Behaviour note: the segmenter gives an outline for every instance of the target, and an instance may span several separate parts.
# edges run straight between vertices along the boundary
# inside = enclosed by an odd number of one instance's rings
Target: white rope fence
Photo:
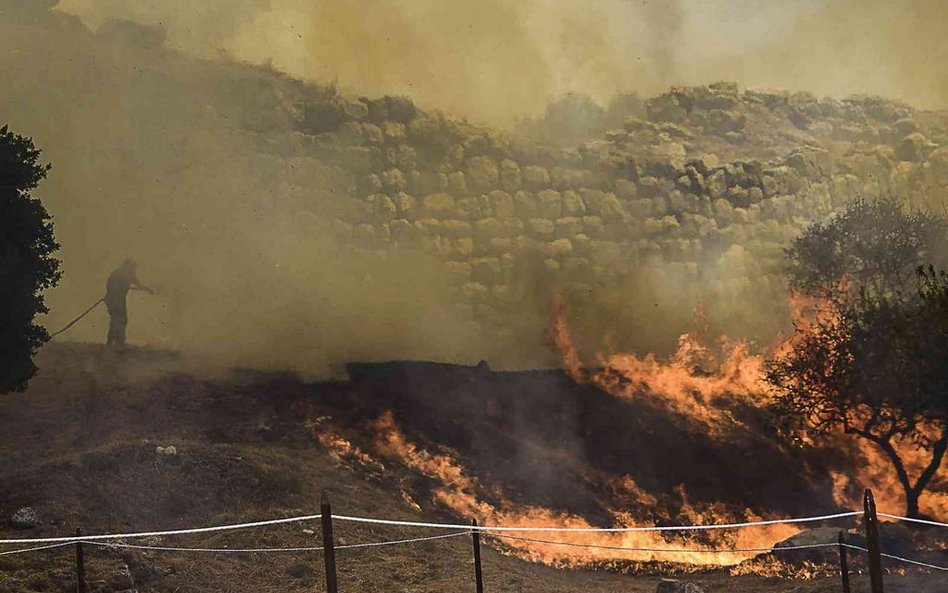
[[[701,553],[744,553],[799,550],[804,549],[831,547],[837,547],[838,543],[823,543],[773,547],[743,548],[722,548],[718,549],[708,548],[697,549],[629,547],[594,544],[588,544],[540,539],[500,534],[490,534],[490,537],[529,542],[590,549],[601,549],[617,551],[667,553],[680,553],[684,554]]]
[[[324,547],[290,547],[250,548],[211,548],[177,547],[142,545],[112,542],[82,542],[95,546],[120,549],[130,549],[154,551],[194,552],[205,553],[285,553],[314,552],[324,550]],[[410,544],[446,539],[470,535],[471,530],[442,535],[407,539],[352,544],[336,545],[333,549],[358,549]]]
[[[4,556],[21,554],[64,547],[72,545],[71,543],[60,543],[58,544],[46,545],[0,552],[0,556]]]
[[[476,530],[482,532],[502,532],[599,533],[658,532],[733,529],[780,524],[816,522],[851,517],[861,516],[863,511],[851,511],[842,513],[799,518],[767,520],[724,524],[706,524],[667,526],[626,527],[604,528],[532,527],[482,526],[390,520],[338,515],[333,514],[333,520],[370,524],[422,528],[459,529]]]
[[[948,523],[939,522],[935,521],[911,518],[888,514],[879,512],[877,516],[895,520],[919,524],[944,528],[948,528]]]
[[[451,533],[417,538],[339,545],[334,549],[356,549],[409,544],[446,539],[469,535],[476,531],[501,540],[511,540],[579,548],[633,552],[674,553],[688,554],[699,553],[738,553],[777,552],[842,546],[846,548],[868,553],[866,548],[844,543],[825,543],[753,548],[706,548],[692,549],[631,547],[576,543],[511,535],[503,532],[592,533],[665,532],[695,531],[718,529],[734,529],[779,524],[807,523],[862,516],[864,511],[849,511],[841,513],[796,518],[753,521],[739,523],[600,528],[493,526],[464,525],[451,523],[423,522],[371,518],[354,516],[332,515],[333,520],[362,524],[418,528],[446,529],[457,530]],[[64,537],[0,539],[0,545],[46,544],[0,552],[0,556],[21,554],[54,549],[80,543],[115,549],[130,549],[156,551],[234,554],[322,552],[323,547],[213,548],[130,544],[119,540],[221,532],[306,522],[321,519],[322,515],[307,515],[295,517],[186,529]],[[948,523],[878,513],[879,517],[937,527],[948,528]],[[882,557],[938,571],[948,571],[948,567],[936,565],[889,554],[881,553]]]
[[[321,514],[260,521],[255,522],[206,527],[164,531],[158,531],[116,534],[88,535],[66,537],[34,538],[0,539],[0,545],[43,543],[67,543],[88,542],[115,539],[129,539],[178,535],[187,535],[264,527],[290,523],[311,521],[321,519]]]
[[[714,524],[602,528],[538,527],[479,526],[445,523],[405,521],[338,515],[333,514],[333,520],[357,523],[404,527],[444,529],[487,532],[539,532],[598,533],[655,532],[733,529],[780,524],[817,522],[843,518],[861,516],[863,511],[851,511],[842,513],[798,518],[768,520],[723,524]],[[303,516],[236,524],[175,530],[62,537],[0,539],[0,545],[48,543],[68,543],[169,536],[174,535],[186,535],[264,527],[282,524],[311,521],[320,519],[322,515]]]
[[[879,555],[882,557],[932,569],[942,571],[948,571],[948,567],[939,566],[902,557],[879,552]],[[843,543],[842,545],[847,548],[867,553],[869,553],[869,549],[854,545]]]

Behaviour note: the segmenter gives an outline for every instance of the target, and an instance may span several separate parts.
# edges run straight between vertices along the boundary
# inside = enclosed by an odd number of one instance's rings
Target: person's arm
[[[150,294],[155,294],[155,290],[147,285],[142,284],[136,276],[133,280],[129,288],[135,290],[140,290],[146,292]]]

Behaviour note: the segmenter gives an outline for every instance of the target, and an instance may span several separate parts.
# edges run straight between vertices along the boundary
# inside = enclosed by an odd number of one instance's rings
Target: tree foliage
[[[945,257],[948,226],[942,218],[908,211],[896,201],[865,202],[860,199],[828,223],[812,225],[791,247],[790,285],[798,291],[823,299],[824,308],[812,323],[799,327],[789,349],[767,364],[767,378],[777,394],[774,410],[780,430],[796,439],[815,438],[840,430],[875,443],[890,460],[906,493],[906,513],[918,516],[918,499],[938,469],[948,446],[948,277],[933,266],[921,267],[922,260],[940,261]],[[927,460],[913,477],[899,445],[908,443],[928,453]]]
[[[17,135],[4,126],[0,130],[0,393],[23,390],[36,370],[33,360],[36,350],[50,338],[45,329],[34,323],[36,315],[47,311],[41,292],[54,286],[60,278],[60,262],[53,255],[59,247],[54,238],[51,217],[39,199],[30,194],[46,176],[51,165],[40,163],[41,151],[35,147],[31,139]]]
[[[894,294],[911,282],[918,266],[930,263],[943,270],[948,262],[948,221],[928,213],[908,210],[902,202],[891,198],[874,201],[858,199],[849,203],[845,210],[828,221],[813,223],[788,249],[790,286],[796,291],[834,301],[848,298],[861,291],[877,294]]]

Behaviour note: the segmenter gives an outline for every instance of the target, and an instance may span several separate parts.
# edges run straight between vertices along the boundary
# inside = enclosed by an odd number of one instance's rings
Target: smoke
[[[322,214],[345,193],[347,181],[318,160],[287,156],[301,140],[290,132],[295,107],[288,98],[300,84],[261,67],[253,77],[232,62],[194,59],[225,54],[359,92],[407,94],[427,105],[502,125],[543,110],[549,98],[576,88],[604,102],[618,90],[661,91],[669,85],[736,79],[743,84],[800,88],[827,93],[876,92],[938,107],[948,95],[946,47],[941,38],[948,10],[936,1],[759,3],[746,0],[651,2],[608,0],[579,4],[562,0],[452,0],[234,0],[121,2],[117,0],[61,0],[56,11],[37,18],[53,0],[35,0],[36,12],[3,9],[21,4],[0,1],[0,69],[12,83],[0,96],[0,114],[17,130],[34,136],[56,168],[43,189],[62,244],[66,275],[63,286],[50,295],[49,327],[59,327],[101,294],[103,278],[126,256],[139,259],[144,281],[163,285],[160,298],[132,295],[132,340],[215,353],[224,359],[310,368],[350,359],[414,357],[472,361],[491,353],[497,360],[541,361],[542,305],[530,320],[537,338],[514,346],[485,338],[452,302],[436,263],[417,253],[394,253],[382,262],[379,255],[341,250]],[[617,316],[637,331],[632,339],[654,342],[688,328],[699,295],[680,295],[684,281],[664,269],[624,291],[601,291],[584,310],[606,329]],[[101,312],[69,337],[99,341],[105,331]],[[746,320],[749,313],[738,304],[714,316]],[[658,313],[663,321],[660,333],[647,322]],[[276,131],[266,141],[247,129]],[[548,307],[549,290],[536,298]]]
[[[497,125],[508,125],[520,116],[540,114],[549,99],[570,91],[586,92],[604,105],[617,91],[662,92],[671,84],[703,84],[719,80],[735,80],[744,85],[806,90],[825,95],[878,94],[932,108],[948,105],[948,46],[941,35],[948,23],[948,7],[938,0],[803,0],[791,3],[767,3],[750,0],[601,0],[579,3],[568,0],[329,0],[230,0],[122,2],[118,0],[62,0],[59,8],[77,14],[94,27],[110,16],[163,25],[173,46],[213,56],[222,51],[254,63],[269,63],[301,78],[338,82],[344,89],[367,94],[399,93],[411,96],[424,105]]]
[[[270,141],[291,154],[299,140],[283,121],[291,116],[277,87],[296,84],[265,71],[242,70],[236,78],[228,64],[191,59],[155,46],[152,32],[129,24],[103,27],[98,37],[70,17],[52,13],[39,21],[0,19],[0,71],[12,83],[0,95],[0,113],[13,129],[32,136],[54,168],[39,192],[53,216],[65,272],[62,285],[49,293],[47,327],[57,330],[102,295],[106,275],[127,256],[139,260],[141,280],[160,289],[156,297],[130,292],[130,341],[197,352],[223,364],[242,364],[320,372],[337,363],[353,360],[420,358],[473,363],[487,351],[503,353],[503,342],[494,350],[470,319],[470,311],[454,308],[439,263],[412,251],[383,254],[346,249],[326,212],[355,202],[346,198],[347,178],[315,158],[276,154]],[[67,339],[103,341],[107,318],[101,309],[65,334]],[[248,133],[247,126],[270,129],[273,135]],[[543,347],[538,334],[534,350]]]

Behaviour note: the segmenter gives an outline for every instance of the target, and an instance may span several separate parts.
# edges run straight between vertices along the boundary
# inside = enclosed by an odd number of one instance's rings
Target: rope
[[[45,550],[57,548],[64,547],[71,545],[70,543],[60,543],[58,544],[54,544],[21,549],[0,552],[0,556],[14,555],[19,554],[25,553]]]
[[[948,528],[948,523],[944,523],[935,521],[911,518],[883,513],[877,513],[877,516],[896,520],[939,527]]]
[[[948,571],[948,567],[944,567],[926,563],[897,556],[884,553],[880,553],[880,556],[891,559],[940,571]],[[843,546],[852,549],[867,553],[869,552],[869,549],[858,546],[844,543]]]
[[[490,537],[538,543],[594,549],[602,549],[620,551],[643,552],[678,553],[688,554],[693,553],[738,553],[784,551],[815,548],[834,547],[838,545],[837,543],[812,544],[775,547],[715,549],[697,549],[691,550],[660,548],[643,548],[564,542],[516,536],[491,534]]]
[[[504,531],[513,532],[621,533],[632,532],[655,532],[730,529],[779,524],[815,522],[863,515],[860,510],[836,514],[788,519],[781,519],[725,524],[605,528],[524,527],[482,526],[390,520],[338,515],[333,515],[333,520],[393,526],[450,529],[456,530],[490,532]],[[221,526],[177,530],[84,536],[40,538],[0,539],[0,545],[89,541],[182,535],[251,528],[320,519],[320,515],[305,516]]]
[[[320,519],[322,515],[310,515],[306,516],[262,521],[257,522],[178,530],[145,532],[121,534],[112,534],[50,538],[18,539],[8,539],[0,540],[0,545],[33,543],[63,542],[67,543],[101,541],[99,540],[157,537],[175,535],[183,535],[224,531],[252,528]]]
[[[63,333],[69,329],[90,313],[100,304],[104,301],[104,297],[97,301],[84,312],[60,330],[50,335],[50,338],[55,337]]]
[[[863,515],[861,510],[835,514],[791,519],[781,519],[724,524],[667,526],[600,528],[533,527],[474,526],[468,525],[403,521],[366,518],[340,515],[333,515],[334,520],[373,524],[412,527],[451,529],[465,529],[486,532],[498,531],[519,532],[559,532],[582,533],[616,533],[639,532],[705,530],[730,529],[778,524],[815,522],[841,518],[853,517]]]
[[[208,553],[269,553],[292,552],[309,552],[322,551],[324,547],[257,548],[210,548],[176,547],[137,545],[121,543],[105,542],[84,542],[89,544],[102,547],[159,551],[197,552]],[[334,546],[335,550],[346,549],[354,549],[408,544],[452,538],[470,534],[470,530],[466,531],[442,535],[417,538]]]

